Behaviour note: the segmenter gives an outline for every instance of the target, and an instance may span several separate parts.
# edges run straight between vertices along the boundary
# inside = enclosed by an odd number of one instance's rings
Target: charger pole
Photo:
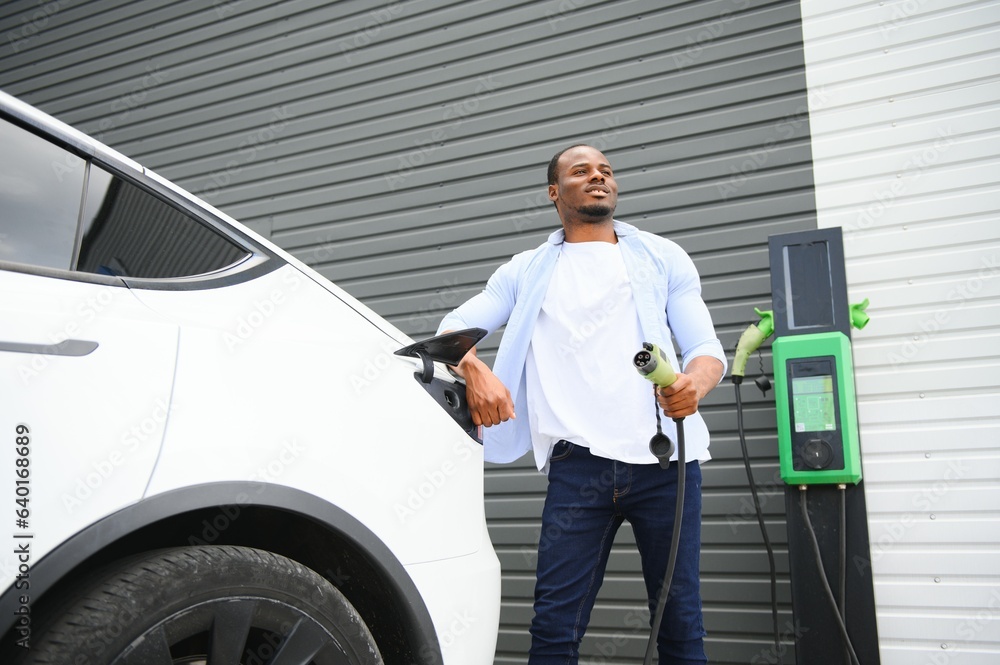
[[[769,247],[775,339],[773,346],[780,462],[785,488],[790,572],[797,665],[849,662],[832,655],[847,653],[834,608],[839,606],[858,661],[863,665],[880,664],[864,484],[861,471],[851,340],[852,310],[848,303],[841,228],[835,228],[770,236]],[[827,580],[818,575],[815,551],[817,544]],[[804,487],[808,487],[808,502],[803,500]],[[831,587],[836,603],[829,602]],[[807,505],[808,511],[804,518],[802,508]]]

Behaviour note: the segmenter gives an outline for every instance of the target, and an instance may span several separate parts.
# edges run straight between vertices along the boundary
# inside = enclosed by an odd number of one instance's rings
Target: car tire
[[[33,665],[84,663],[91,665],[191,665],[207,663],[310,663],[314,665],[382,665],[382,660],[371,633],[353,606],[329,581],[297,562],[266,551],[234,546],[207,546],[157,551],[116,565],[63,609],[33,642],[24,662]]]

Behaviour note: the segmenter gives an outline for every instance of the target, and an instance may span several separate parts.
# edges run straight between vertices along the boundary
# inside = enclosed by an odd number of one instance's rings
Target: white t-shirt
[[[647,444],[656,430],[653,385],[635,370],[631,361],[643,342],[631,287],[618,243],[597,242],[563,243],[533,333],[526,363],[526,393],[536,466],[546,473],[552,446],[562,438],[590,449],[594,455],[631,463],[657,463]],[[654,340],[661,345],[670,340]]]

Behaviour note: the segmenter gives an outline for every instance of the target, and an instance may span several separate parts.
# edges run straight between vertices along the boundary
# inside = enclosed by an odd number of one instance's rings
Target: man
[[[707,429],[697,410],[700,401],[723,377],[727,363],[700,292],[700,281],[692,261],[677,244],[613,219],[619,189],[608,159],[594,147],[576,144],[554,155],[548,170],[548,194],[563,225],[539,248],[516,255],[493,274],[484,291],[445,316],[438,331],[480,327],[492,332],[507,324],[492,372],[471,350],[455,369],[466,381],[469,407],[475,424],[483,426],[487,461],[511,462],[530,450],[549,482],[542,518],[529,665],[574,664],[603,577],[615,532],[626,518],[632,526],[640,553],[651,613],[655,608],[668,560],[678,479],[677,459],[665,470],[648,450],[648,441],[656,430],[656,408],[663,409],[665,432],[676,442],[673,418],[685,418],[687,473],[680,547],[669,600],[658,637],[659,663],[706,663],[699,583],[701,484],[700,462],[709,459]],[[656,390],[632,367],[632,357],[644,341],[657,343],[679,368],[672,352],[671,332],[683,355],[675,384]]]

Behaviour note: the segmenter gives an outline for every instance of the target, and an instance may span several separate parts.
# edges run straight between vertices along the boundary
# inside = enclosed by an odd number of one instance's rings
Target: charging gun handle
[[[633,364],[640,374],[658,386],[665,387],[673,384],[677,379],[675,371],[663,352],[655,344],[644,342],[641,349],[633,358]],[[657,431],[649,442],[649,450],[658,460],[662,468],[668,468],[675,449],[674,443],[662,431],[660,424],[660,407],[656,403]],[[674,422],[678,424],[678,435],[683,436],[682,426],[681,422],[684,418],[673,418]]]
[[[658,386],[665,387],[673,384],[677,378],[672,366],[658,346],[648,342],[644,342],[641,351],[634,355],[633,363],[639,373]]]
[[[741,383],[749,357],[774,331],[773,311],[764,311],[754,308],[761,320],[756,324],[750,324],[742,334],[737,344],[731,375],[734,383]]]

